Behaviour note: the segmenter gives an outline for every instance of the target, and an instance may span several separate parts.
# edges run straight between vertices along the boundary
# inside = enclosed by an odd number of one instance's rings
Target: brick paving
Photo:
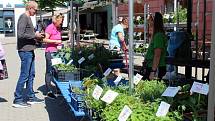
[[[58,99],[54,100],[52,100],[48,98],[43,95],[42,90],[44,90],[44,83],[45,65],[44,50],[40,49],[35,50],[36,60],[36,75],[34,85],[34,90],[39,98],[45,99],[45,103],[43,104],[35,104],[28,108],[14,108],[12,107],[13,95],[17,81],[19,73],[20,67],[20,63],[18,55],[16,49],[16,38],[1,38],[0,42],[1,41],[6,52],[6,59],[9,76],[9,78],[4,80],[0,80],[0,121],[79,121],[79,119],[75,119],[73,115],[69,110],[69,108],[64,101],[62,97],[58,97]]]

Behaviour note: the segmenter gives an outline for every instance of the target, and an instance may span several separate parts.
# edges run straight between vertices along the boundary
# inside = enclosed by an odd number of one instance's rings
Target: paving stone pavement
[[[36,64],[36,74],[34,84],[34,91],[36,92],[36,96],[37,96],[42,99],[45,99],[45,103],[41,104],[35,104],[28,108],[13,108],[12,106],[12,102],[14,97],[13,95],[18,78],[18,77],[20,70],[20,61],[17,53],[16,46],[16,39],[17,38],[13,37],[11,38],[1,38],[0,42],[1,41],[6,52],[6,60],[9,76],[9,78],[4,80],[0,80],[0,121],[77,121],[81,120],[79,119],[74,118],[73,114],[69,111],[69,107],[65,104],[67,103],[62,103],[63,98],[60,97],[56,100],[52,100],[48,98],[43,95],[42,90],[44,90],[44,83],[45,65],[44,50],[42,49],[36,49],[35,53],[36,57],[35,56]],[[87,121],[86,117],[83,121]]]

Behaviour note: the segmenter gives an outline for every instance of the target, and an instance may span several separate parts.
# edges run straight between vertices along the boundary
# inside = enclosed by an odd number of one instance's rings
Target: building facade
[[[0,36],[5,37],[11,37],[16,36],[17,25],[18,19],[21,14],[25,12],[25,6],[23,2],[21,1],[23,0],[12,0],[2,1],[0,0]],[[31,17],[32,20],[34,25],[36,25],[36,21],[35,17]]]

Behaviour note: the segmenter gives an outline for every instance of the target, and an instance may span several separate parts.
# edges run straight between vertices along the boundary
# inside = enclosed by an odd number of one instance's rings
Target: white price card
[[[109,75],[112,70],[109,68],[104,72],[103,76],[104,74],[105,77]]]
[[[116,86],[117,84],[118,86],[119,81],[120,82],[122,78],[122,76],[118,76],[115,80],[114,82]]]
[[[100,97],[103,91],[103,89],[99,86],[97,84],[92,94],[93,98],[96,98],[94,99],[99,100]]]
[[[62,59],[60,58],[55,58],[51,59],[52,66],[53,65],[62,64]]]
[[[65,65],[70,65],[73,61],[73,59],[72,59]]]
[[[131,114],[132,114],[132,110],[126,105],[125,105],[120,114],[118,118],[119,121],[126,121]]]
[[[142,78],[143,76],[137,73],[134,77],[134,84],[137,85]]]
[[[111,90],[108,90],[101,99],[103,101],[109,104],[113,102],[114,100],[118,95],[118,93]]]
[[[169,97],[173,97],[177,94],[180,89],[179,85],[178,87],[168,87],[164,92],[162,95],[163,96]]]
[[[93,54],[92,54],[88,56],[88,59],[91,60],[96,56]]]
[[[160,105],[156,114],[157,117],[166,116],[169,110],[170,106],[171,105],[167,103],[162,101]]]
[[[83,56],[82,58],[78,60],[79,65],[80,64],[84,61],[85,61],[85,58]]]
[[[203,84],[198,82],[194,82],[191,88],[190,92],[194,92],[202,94],[207,95],[209,91],[209,85],[207,84]]]

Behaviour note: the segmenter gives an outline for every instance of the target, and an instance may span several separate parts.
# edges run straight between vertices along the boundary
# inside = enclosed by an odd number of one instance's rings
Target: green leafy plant
[[[76,72],[79,70],[73,65],[59,64],[53,66],[58,70],[66,72]]]
[[[174,14],[173,21],[175,24],[177,22],[177,18],[179,18],[179,22],[187,22],[187,9],[186,8],[182,8],[180,5],[178,12],[178,15],[176,11]]]
[[[138,96],[144,101],[152,100],[152,101],[157,98],[160,98],[162,94],[166,88],[166,85],[161,81],[162,82],[155,80],[147,81],[146,79],[145,81],[141,80],[135,88],[135,92],[137,96]]]

